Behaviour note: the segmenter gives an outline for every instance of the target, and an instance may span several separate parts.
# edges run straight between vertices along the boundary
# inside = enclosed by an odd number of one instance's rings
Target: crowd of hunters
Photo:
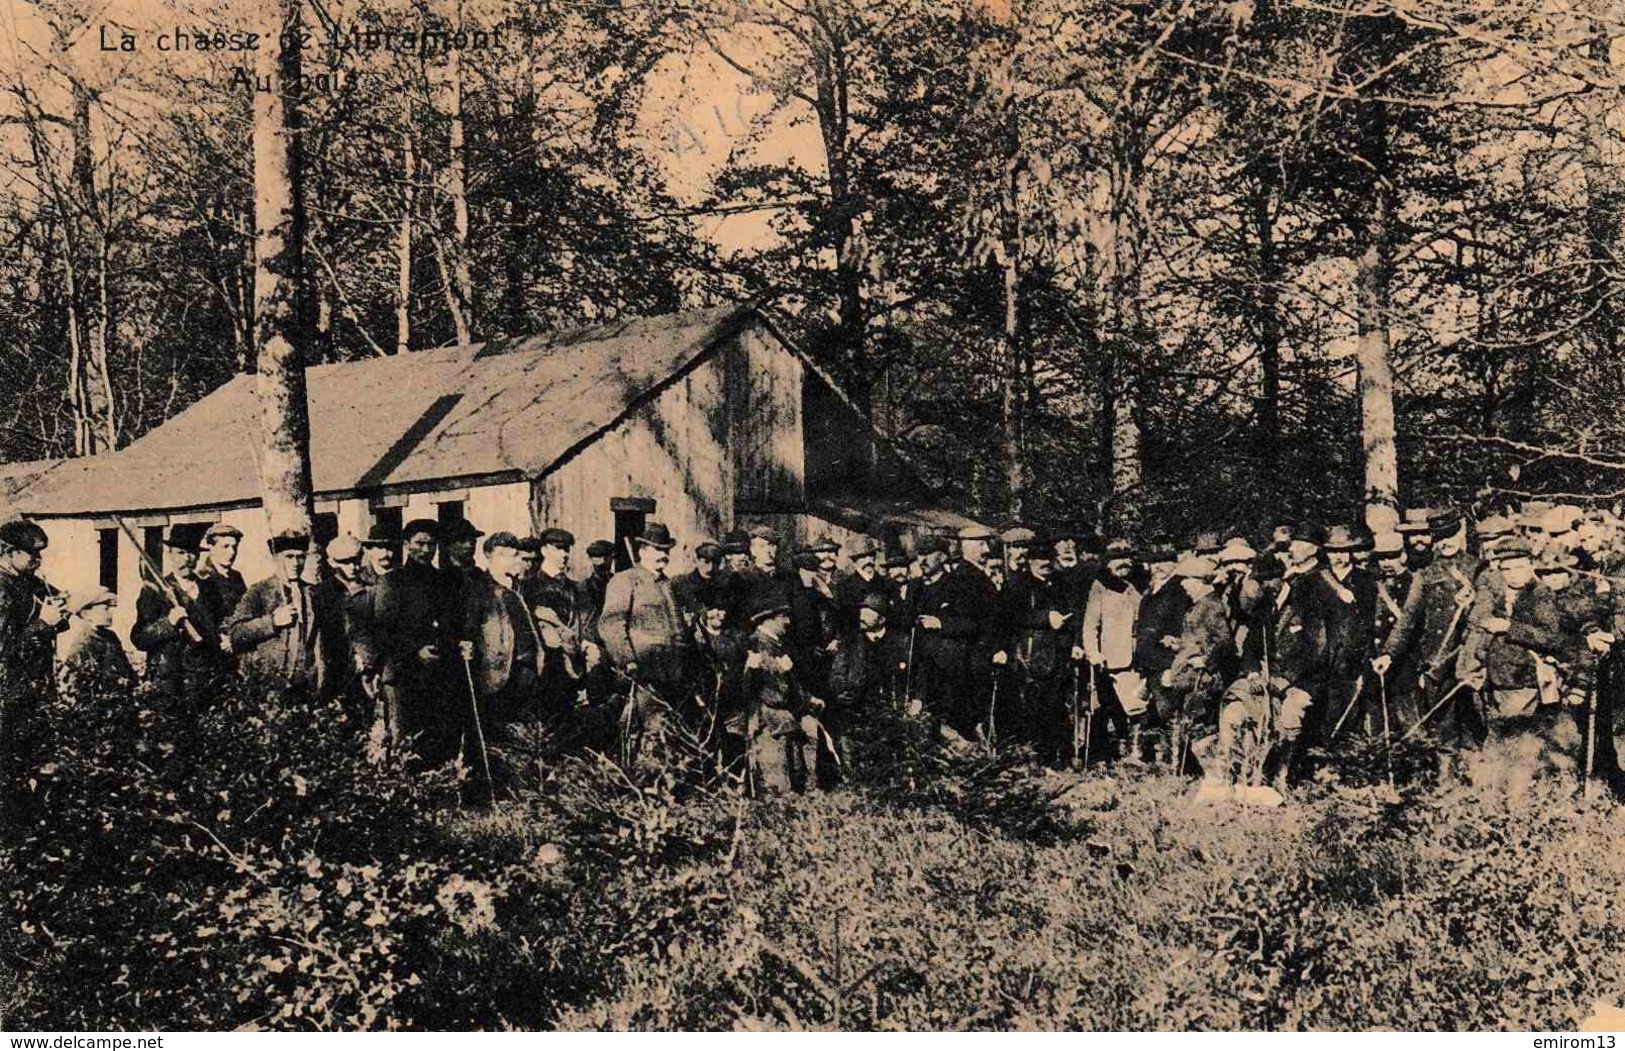
[[[0,806],[18,806],[30,766],[47,758],[51,743],[32,731],[41,705],[69,692],[149,689],[182,722],[207,708],[223,676],[239,675],[345,707],[373,729],[374,745],[422,766],[461,762],[492,784],[486,746],[534,723],[630,761],[662,735],[686,734],[755,795],[826,789],[848,776],[854,738],[881,716],[926,727],[935,746],[961,750],[1021,747],[1053,769],[1142,764],[1193,779],[1195,799],[1280,805],[1298,790],[1319,756],[1361,740],[1382,750],[1419,736],[1443,745],[1446,759],[1502,742],[1533,742],[1552,764],[1618,796],[1622,783],[1612,735],[1625,675],[1614,674],[1625,616],[1625,523],[1608,510],[1533,503],[1500,513],[1409,508],[1391,532],[1280,521],[1265,540],[1201,533],[1184,545],[1103,538],[1090,527],[972,526],[888,542],[815,540],[793,547],[761,525],[695,544],[692,570],[669,573],[676,538],[658,521],[625,544],[630,567],[615,572],[616,546],[602,539],[585,545],[585,574],[572,571],[577,538],[555,527],[530,537],[425,519],[317,545],[297,531],[270,537],[275,575],[249,585],[234,567],[243,534],[226,523],[175,525],[167,531],[163,567],[150,566],[127,644],[141,656],[139,676],[110,626],[117,597],[103,588],[68,596],[37,576],[47,532],[21,519],[0,527]]]

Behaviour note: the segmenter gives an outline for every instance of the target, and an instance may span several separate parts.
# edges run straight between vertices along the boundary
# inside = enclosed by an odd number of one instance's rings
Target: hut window
[[[118,554],[119,532],[118,528],[97,529],[99,562],[99,585],[116,594],[118,587]]]
[[[465,517],[463,500],[453,500],[437,503],[437,519],[441,529],[441,535],[444,539],[447,526],[453,523],[462,521]],[[451,565],[446,553],[446,546],[443,541],[439,546],[438,564],[443,569]]]
[[[373,522],[388,531],[389,535],[398,538],[403,526],[403,509],[397,505],[390,507],[378,507],[373,509]]]
[[[330,512],[320,512],[312,515],[312,541],[317,548],[325,550],[326,544],[338,535],[338,517],[336,513]]]
[[[160,525],[151,525],[143,527],[142,538],[142,545],[153,565],[161,570],[164,566],[164,527]]]
[[[618,571],[630,568],[632,564],[632,540],[643,535],[648,518],[655,510],[655,501],[647,498],[619,497],[612,499],[610,503],[615,525],[615,567]]]

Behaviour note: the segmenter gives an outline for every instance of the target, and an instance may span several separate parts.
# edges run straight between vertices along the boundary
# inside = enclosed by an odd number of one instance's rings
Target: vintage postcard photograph
[[[93,1047],[61,1034],[710,1031],[1180,1033],[1542,1033],[1545,1047],[1608,1051],[1625,1010],[1625,5],[1587,0],[0,0],[0,1030]]]

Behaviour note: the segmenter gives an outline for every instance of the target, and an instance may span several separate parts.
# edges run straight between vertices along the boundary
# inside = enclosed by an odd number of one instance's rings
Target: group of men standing
[[[883,714],[923,720],[949,748],[1026,746],[1055,768],[1119,759],[1201,777],[1203,798],[1288,791],[1315,747],[1362,734],[1386,744],[1424,732],[1460,745],[1529,734],[1611,787],[1621,780],[1611,741],[1617,625],[1625,610],[1612,589],[1622,525],[1606,514],[1562,506],[1471,520],[1454,511],[1410,510],[1393,533],[1279,524],[1258,551],[1241,536],[1198,535],[1187,547],[1103,540],[1089,528],[966,528],[915,538],[912,551],[859,536],[843,548],[827,538],[802,543],[781,566],[781,538],[764,525],[696,544],[692,571],[669,575],[674,536],[657,521],[628,543],[632,566],[613,573],[614,545],[600,539],[586,548],[592,571],[579,581],[570,573],[575,537],[557,528],[529,537],[422,519],[360,538],[344,534],[318,550],[298,531],[270,538],[275,573],[249,587],[234,567],[243,534],[227,524],[173,526],[164,539],[164,565],[140,591],[130,642],[183,727],[194,726],[222,677],[235,674],[344,706],[421,764],[463,757],[485,765],[485,740],[530,722],[637,759],[659,755],[659,740],[682,733],[759,791],[780,794],[840,780],[852,761],[851,739]],[[0,775],[9,796],[29,755],[30,698],[49,688],[128,689],[137,677],[109,625],[115,597],[101,588],[69,600],[36,576],[46,534],[31,522],[0,525]]]

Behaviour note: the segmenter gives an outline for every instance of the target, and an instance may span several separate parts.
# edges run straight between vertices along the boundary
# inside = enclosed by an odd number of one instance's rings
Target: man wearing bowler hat
[[[146,654],[146,676],[177,708],[187,722],[195,718],[198,706],[207,701],[210,687],[231,670],[223,632],[224,621],[235,609],[227,609],[216,583],[200,579],[197,572],[199,549],[205,527],[195,523],[172,524],[164,539],[165,587],[147,580],[136,599],[135,621],[131,631],[132,646]]]
[[[598,623],[605,654],[635,687],[633,695],[641,711],[649,691],[667,705],[680,704],[686,693],[687,626],[667,575],[671,551],[676,542],[665,524],[650,521],[643,535],[633,540],[637,561],[634,566],[613,576],[606,590],[603,610]]]

